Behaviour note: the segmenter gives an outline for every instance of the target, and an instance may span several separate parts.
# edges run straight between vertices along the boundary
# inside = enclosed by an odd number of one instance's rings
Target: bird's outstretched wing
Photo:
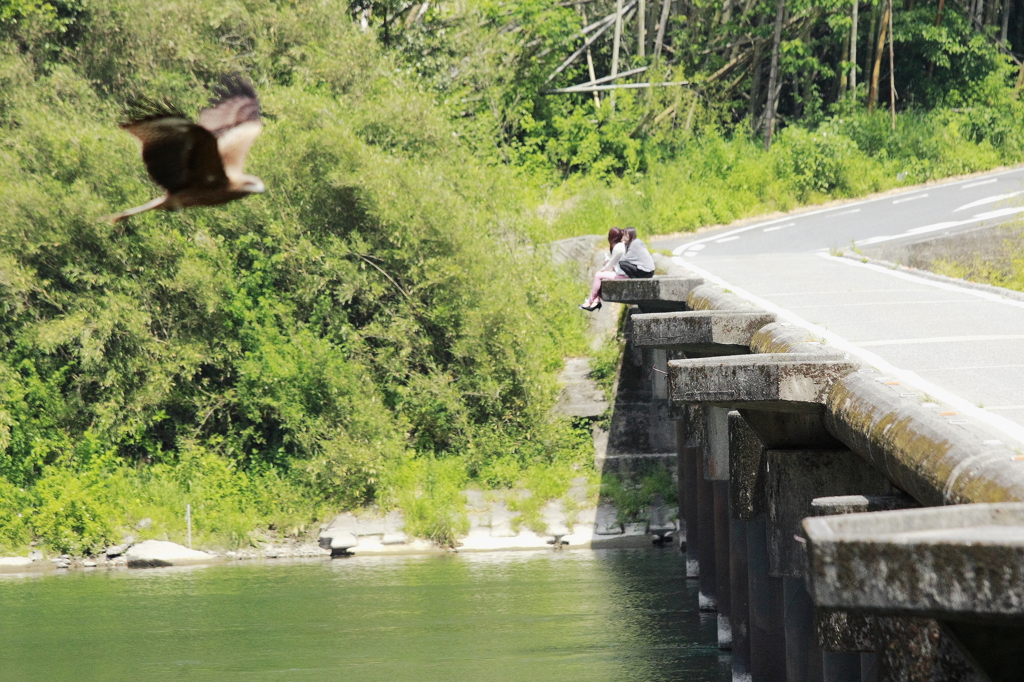
[[[123,124],[122,128],[138,138],[142,144],[142,159],[152,179],[172,194],[191,188],[202,189],[212,189],[226,187],[227,181],[218,148],[217,141],[211,132],[173,111],[155,113]]]
[[[215,136],[225,171],[230,176],[241,176],[247,152],[262,128],[258,98],[252,84],[243,77],[236,74],[224,78],[220,87],[216,90],[217,96],[212,106],[200,112],[198,123]]]

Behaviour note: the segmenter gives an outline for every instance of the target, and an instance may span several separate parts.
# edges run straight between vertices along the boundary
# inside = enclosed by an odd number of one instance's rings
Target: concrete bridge
[[[688,576],[700,582],[700,609],[718,612],[718,646],[732,651],[733,679],[754,681],[979,680],[1024,680],[1024,457],[1011,429],[950,404],[824,340],[816,331],[790,323],[777,313],[677,268],[669,276],[646,280],[608,281],[604,286],[603,299],[627,304],[627,354],[637,361],[623,364],[647,383],[650,406],[643,415],[648,442],[660,443],[674,436]]]

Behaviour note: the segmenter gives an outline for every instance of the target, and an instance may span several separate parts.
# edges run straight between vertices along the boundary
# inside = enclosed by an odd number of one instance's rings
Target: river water
[[[683,557],[675,550],[547,551],[249,562],[185,568],[75,571],[64,574],[0,576],[0,680],[32,681],[203,680],[302,681],[380,680],[389,682],[582,680],[696,682],[729,680],[729,659],[716,650],[714,615],[697,613],[696,581],[686,581]]]

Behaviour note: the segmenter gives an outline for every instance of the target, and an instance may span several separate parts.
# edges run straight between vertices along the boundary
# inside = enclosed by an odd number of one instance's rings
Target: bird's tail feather
[[[165,195],[154,199],[142,205],[124,210],[120,212],[102,217],[99,221],[103,222],[107,222],[113,225],[123,219],[136,214],[161,207],[167,198]]]

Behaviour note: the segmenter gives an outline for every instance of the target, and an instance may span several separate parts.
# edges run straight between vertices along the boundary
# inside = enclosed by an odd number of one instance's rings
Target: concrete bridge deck
[[[988,423],[1015,440],[1024,442],[1024,300],[963,285],[830,255],[827,249],[871,243],[908,242],[928,235],[972,229],[985,224],[1003,224],[1024,211],[1024,169],[1019,168],[942,184],[910,189],[902,193],[798,213],[733,229],[725,228],[683,238],[653,241],[655,247],[673,249],[675,262],[707,280],[741,295],[785,321],[813,329],[823,340],[940,401],[959,413]]]
[[[687,265],[704,278],[752,300],[782,320],[819,332],[823,341],[852,354],[873,367],[953,408],[956,412],[985,421],[1017,441],[1024,441],[1024,301],[861,263],[849,259],[808,254],[791,254],[770,256],[717,258]]]

